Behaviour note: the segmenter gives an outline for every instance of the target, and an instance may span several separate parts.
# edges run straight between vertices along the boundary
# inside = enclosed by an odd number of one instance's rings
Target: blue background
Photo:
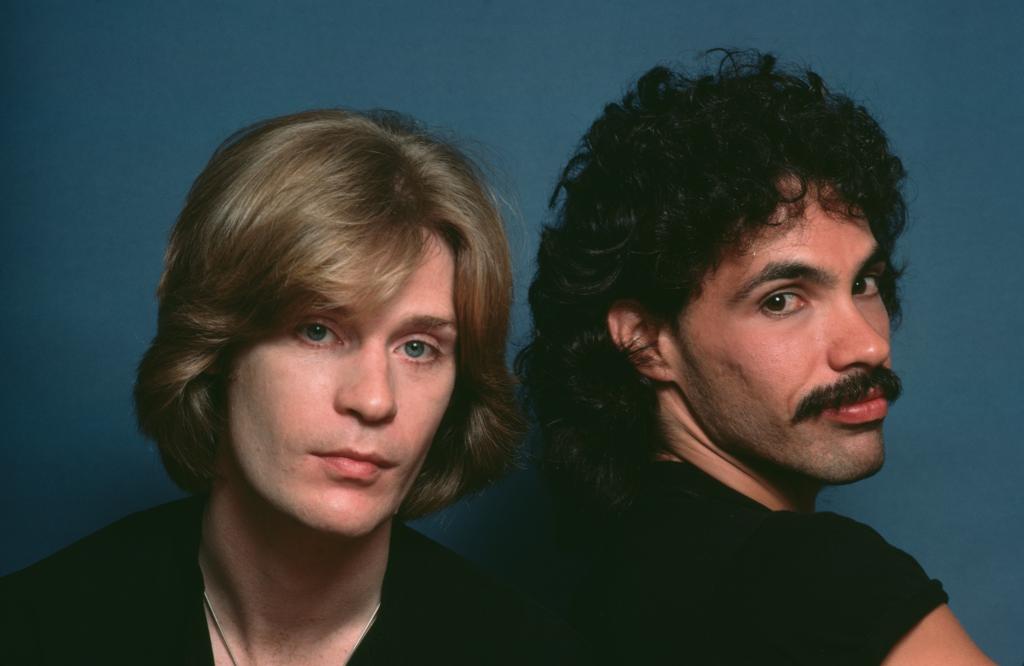
[[[905,322],[895,339],[895,359],[907,391],[888,421],[889,458],[884,471],[869,481],[824,492],[818,506],[868,522],[945,583],[957,615],[979,644],[1001,663],[1024,660],[1024,533],[1021,332],[1024,328],[1020,159],[1024,144],[1024,6],[1015,2],[751,2],[693,0],[656,2],[375,2],[5,2],[0,12],[3,87],[0,170],[0,408],[4,424],[0,457],[0,573],[19,568],[120,516],[179,495],[165,477],[153,447],[136,434],[130,400],[135,365],[154,332],[156,286],[167,234],[191,182],[221,139],[256,119],[312,107],[393,107],[464,137],[470,151],[489,164],[508,206],[518,279],[514,342],[520,345],[528,326],[524,296],[547,197],[560,168],[591,121],[631,80],[657,62],[694,63],[697,51],[714,46],[754,46],[815,67],[830,84],[865,102],[886,128],[911,175],[908,191],[913,221],[902,247],[910,266],[905,285]],[[487,493],[422,522],[421,529],[557,607],[564,599],[575,564],[554,549],[542,494],[533,473],[523,470]]]

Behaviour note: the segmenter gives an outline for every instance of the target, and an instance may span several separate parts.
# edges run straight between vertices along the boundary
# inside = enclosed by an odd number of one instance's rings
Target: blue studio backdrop
[[[511,356],[530,328],[525,299],[540,227],[555,177],[590,122],[641,73],[658,62],[694,65],[698,51],[717,46],[756,47],[817,69],[830,85],[865,103],[881,122],[910,173],[908,195],[913,219],[900,253],[907,262],[904,324],[894,337],[895,361],[906,390],[887,422],[888,462],[872,480],[824,492],[818,506],[869,523],[945,583],[954,611],[979,645],[1002,664],[1024,662],[1024,526],[1022,421],[1024,240],[1020,211],[1024,118],[1024,5],[1014,2],[907,2],[675,0],[624,3],[567,1],[366,2],[24,2],[2,4],[3,91],[0,170],[0,415],[0,574],[20,568],[123,515],[180,495],[164,475],[154,447],[136,433],[130,398],[135,366],[155,330],[155,291],[167,235],[190,184],[219,142],[239,127],[266,117],[314,107],[394,108],[458,135],[471,153],[487,163],[506,204],[518,282]],[[417,524],[422,530],[552,605],[563,604],[576,564],[554,547],[546,500],[534,473],[527,468],[487,492]]]

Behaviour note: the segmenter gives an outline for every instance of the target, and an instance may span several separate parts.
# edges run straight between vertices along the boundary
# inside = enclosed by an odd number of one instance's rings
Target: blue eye
[[[327,336],[329,331],[328,331],[327,327],[321,324],[314,323],[303,326],[302,331],[306,338],[314,342],[322,342]]]
[[[427,347],[424,342],[417,340],[413,340],[404,343],[403,347],[405,354],[411,358],[420,358],[426,353]]]

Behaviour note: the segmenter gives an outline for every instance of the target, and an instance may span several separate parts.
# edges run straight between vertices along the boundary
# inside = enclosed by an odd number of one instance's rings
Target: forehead
[[[347,319],[372,318],[396,309],[423,309],[451,311],[455,291],[454,278],[454,254],[449,245],[432,233],[422,235],[418,248],[414,251],[397,254],[379,253],[375,256],[360,257],[337,268],[306,276],[297,290],[298,296],[292,299],[287,315],[301,315],[308,310],[330,311]]]
[[[718,264],[704,279],[701,293],[737,289],[770,267],[782,265],[805,266],[838,279],[861,270],[864,263],[876,252],[877,244],[866,220],[825,212],[817,204],[808,205],[803,215],[765,227],[741,244],[726,251]]]
[[[455,262],[453,253],[449,246],[433,234],[428,236],[419,263],[401,285],[397,294],[390,304],[399,308],[420,311],[428,311],[448,317],[454,317],[455,271]]]
[[[404,278],[396,281],[393,293],[387,298],[365,302],[362,307],[349,312],[350,317],[359,320],[414,320],[424,326],[437,327],[442,326],[455,327],[455,265],[453,253],[447,244],[432,235],[426,238],[422,253],[415,264],[404,271]]]

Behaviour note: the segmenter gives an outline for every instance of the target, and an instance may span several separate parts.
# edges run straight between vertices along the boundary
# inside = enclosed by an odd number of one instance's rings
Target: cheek
[[[888,340],[890,336],[890,321],[889,314],[884,305],[880,299],[874,299],[862,305],[860,309],[865,319],[878,334],[883,336]]]
[[[273,438],[276,419],[273,412],[275,405],[262,391],[254,387],[248,382],[235,379],[228,395],[228,434],[233,448],[239,461],[243,463],[267,448],[267,440]]]
[[[441,373],[431,381],[422,382],[410,387],[409,393],[412,397],[412,402],[409,409],[410,421],[418,422],[420,428],[429,428],[432,432],[439,425],[451,401],[453,394],[455,382],[454,370]],[[431,431],[431,440],[433,435]]]
[[[312,412],[318,407],[317,402],[307,398],[321,390],[314,377],[297,383],[287,367],[277,367],[267,359],[254,358],[240,364],[232,379],[228,394],[228,412],[229,434],[235,450],[262,457],[273,454],[283,443],[307,436],[308,425],[315,421]]]
[[[419,455],[425,455],[449,406],[454,391],[454,369],[449,370],[442,368],[438,374],[428,373],[410,377],[403,384],[402,391],[406,400],[400,400],[398,418],[402,423],[403,439],[421,450]]]
[[[749,338],[747,344],[731,346],[726,352],[730,363],[745,389],[753,394],[756,399],[766,404],[784,403],[787,409],[794,402],[798,400],[813,382],[817,344],[813,336],[799,335],[794,331],[784,332],[780,327],[778,334],[768,335],[762,334]]]

